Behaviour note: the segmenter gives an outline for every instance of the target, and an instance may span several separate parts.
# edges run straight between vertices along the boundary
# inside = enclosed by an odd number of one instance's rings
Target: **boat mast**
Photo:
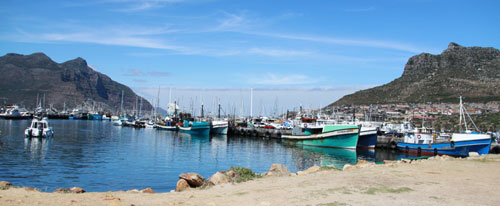
[[[124,91],[122,90],[121,105],[120,116],[123,116],[123,105]]]
[[[250,119],[252,119],[253,115],[253,88],[251,88],[251,97],[250,112]]]
[[[218,106],[218,119],[222,118],[221,117],[220,115],[221,111],[221,106],[219,101]]]
[[[159,85],[157,96],[157,102],[155,110],[155,122],[156,120],[158,111],[157,111],[159,107],[160,99],[160,87]]]

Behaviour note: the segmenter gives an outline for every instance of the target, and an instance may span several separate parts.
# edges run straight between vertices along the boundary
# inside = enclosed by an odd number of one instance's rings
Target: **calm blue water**
[[[0,120],[0,180],[11,181],[14,185],[34,187],[49,192],[58,188],[77,186],[95,192],[150,188],[158,192],[165,192],[175,189],[179,173],[196,172],[207,178],[217,171],[226,170],[232,166],[248,167],[259,173],[268,171],[272,163],[284,164],[293,172],[306,169],[314,165],[332,165],[340,167],[347,163],[354,164],[360,159],[372,161],[382,161],[386,159],[397,159],[399,155],[395,151],[377,150],[360,150],[354,151],[348,150],[298,147],[272,139],[267,140],[254,138],[223,136],[203,137],[191,136],[187,134],[149,129],[138,129],[126,127],[117,127],[106,121],[64,120],[51,120],[50,124],[55,132],[54,138],[42,139],[28,139],[24,137],[24,130],[31,122],[26,120]]]

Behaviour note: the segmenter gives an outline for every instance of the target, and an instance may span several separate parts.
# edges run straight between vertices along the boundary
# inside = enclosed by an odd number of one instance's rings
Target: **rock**
[[[374,165],[374,163],[371,163],[365,160],[359,160],[356,165],[356,168],[363,168],[368,167]]]
[[[35,188],[29,187],[25,187],[27,188],[23,188],[27,191],[34,191],[39,192],[41,191]]]
[[[87,192],[82,188],[78,187],[73,187],[68,190],[72,193],[83,193]]]
[[[344,165],[343,170],[344,171],[349,170],[355,168],[357,168],[353,165],[348,164]]]
[[[69,189],[65,188],[59,188],[53,191],[55,193],[66,193],[70,192]]]
[[[139,193],[140,191],[136,189],[130,189],[132,190],[128,190],[127,192],[132,193]]]
[[[304,175],[318,172],[321,168],[320,166],[315,166],[317,165],[314,166],[309,168],[303,171],[301,171],[297,172],[297,175]]]
[[[285,166],[281,164],[272,164],[272,165],[269,171],[266,175],[269,176],[290,176],[291,172]]]
[[[226,174],[227,175],[233,178],[234,178],[238,175],[237,174],[234,170],[230,169],[232,170],[227,171]]]
[[[231,176],[226,173],[227,172],[221,171],[223,172],[217,172],[213,175],[212,175],[208,181],[212,184],[215,185],[224,184],[233,182],[233,180]]]
[[[383,164],[395,164],[398,162],[396,161],[386,160],[382,161],[385,163]]]
[[[186,180],[191,187],[199,187],[205,184],[205,180],[203,177],[196,173],[186,173],[188,174],[183,174],[179,175],[179,178],[182,179]]]
[[[480,155],[476,152],[469,152],[468,155],[470,157],[476,157]]]
[[[142,190],[139,192],[144,193],[149,193],[153,194],[156,193],[153,189],[149,188],[146,188]]]
[[[401,162],[404,163],[409,163],[412,161],[409,159],[401,159]]]
[[[6,181],[0,181],[0,187],[9,187],[13,185],[9,182],[7,181]]]
[[[186,189],[190,188],[190,186],[186,180],[184,179],[180,179],[177,183],[176,190],[174,191],[179,192],[180,192]]]

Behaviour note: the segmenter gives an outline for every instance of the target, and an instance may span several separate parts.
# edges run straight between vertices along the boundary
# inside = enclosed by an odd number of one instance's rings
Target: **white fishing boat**
[[[210,130],[212,134],[227,134],[228,130],[228,121],[222,120],[215,120],[211,122],[211,130]]]
[[[155,121],[152,120],[145,123],[145,128],[155,128],[156,126]]]
[[[25,130],[25,135],[28,137],[52,137],[54,133],[52,128],[50,126],[49,128],[48,120],[47,118],[43,118],[41,119],[37,117],[36,117],[34,118],[33,118],[32,122],[29,127]]]
[[[7,108],[7,110],[3,113],[0,114],[0,118],[5,119],[17,120],[18,119],[28,119],[30,116],[28,114],[21,112],[21,109],[17,106],[12,106],[11,108]]]

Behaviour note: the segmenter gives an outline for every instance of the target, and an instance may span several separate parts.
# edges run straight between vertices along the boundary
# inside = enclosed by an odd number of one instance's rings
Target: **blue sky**
[[[401,75],[408,57],[424,52],[439,54],[451,41],[466,46],[486,46],[500,48],[500,18],[498,1],[395,0],[379,1],[272,1],[192,0],[116,0],[44,1],[2,0],[0,4],[0,56],[9,53],[29,54],[42,51],[59,63],[81,56],[96,70],[132,88],[150,100],[160,85],[162,89],[161,101],[163,106],[168,100],[167,88],[173,87],[173,98],[194,104],[210,102],[216,98],[229,107],[248,113],[248,107],[241,109],[241,102],[249,102],[249,88],[255,88],[254,111],[264,107],[267,113],[277,100],[282,109],[291,109],[301,104],[307,107],[317,107],[331,103],[346,94],[365,88],[387,83]]]

